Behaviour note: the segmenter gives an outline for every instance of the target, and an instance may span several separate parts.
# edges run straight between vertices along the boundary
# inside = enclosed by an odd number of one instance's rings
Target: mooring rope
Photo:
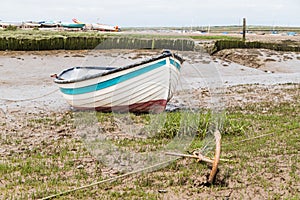
[[[114,181],[118,179],[124,178],[131,175],[139,173],[145,171],[167,164],[176,160],[180,158],[179,157],[186,157],[179,154],[174,156],[180,156],[177,158],[173,159],[165,162],[154,165],[141,169],[131,172],[121,175],[115,177],[100,181],[87,185],[76,188],[59,193],[49,196],[42,198],[42,200],[46,200],[55,198],[61,196],[69,194],[69,193],[84,189],[94,186],[99,185],[105,183]],[[268,133],[270,134],[265,134],[260,136],[249,138],[245,140],[237,141],[238,142],[244,142],[246,141],[264,137],[269,136],[275,134],[273,133]],[[230,144],[237,143],[235,142],[231,142],[223,145],[226,146]]]
[[[178,159],[180,157],[176,158],[166,161],[162,163],[157,164],[141,169],[134,171],[121,175],[107,179],[100,181],[87,185],[76,188],[59,193],[46,197],[42,198],[42,200],[46,200],[51,199],[68,194],[72,192],[73,192],[84,189],[101,184],[108,182],[111,182],[116,180],[119,179],[135,174],[148,170],[164,165],[174,161]]]
[[[223,144],[222,146],[228,146],[236,143],[240,143],[253,140],[256,139],[257,139],[270,136],[275,134],[276,133],[272,132],[270,133],[269,133],[261,135],[248,138],[243,140],[235,141]]]
[[[43,95],[31,98],[17,100],[15,99],[10,99],[0,98],[0,101],[14,102],[18,102],[31,101],[37,99],[44,98],[42,97],[48,96],[58,91],[60,89],[56,89],[52,91]]]

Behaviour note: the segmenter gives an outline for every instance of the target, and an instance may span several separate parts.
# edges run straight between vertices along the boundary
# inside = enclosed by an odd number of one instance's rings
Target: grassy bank
[[[110,33],[88,32],[67,32],[61,31],[57,32],[53,31],[26,31],[22,30],[12,31],[2,31],[0,33],[0,50],[15,50],[22,51],[45,50],[56,50],[63,49],[68,50],[99,49],[160,49],[183,50],[189,51],[194,49],[194,42],[187,37],[165,37],[150,35],[123,35]]]
[[[222,132],[222,158],[231,160],[221,163],[214,186],[210,187],[204,186],[210,169],[207,165],[191,159],[181,159],[162,169],[154,172],[137,175],[133,175],[123,179],[71,193],[57,199],[160,199],[165,198],[169,199],[230,198],[242,198],[299,199],[299,159],[300,145],[299,140],[300,122],[300,109],[299,98],[292,101],[275,105],[265,102],[250,104],[244,107],[228,108]],[[105,166],[91,155],[74,128],[74,113],[54,114],[35,115],[29,114],[14,122],[2,122],[1,146],[0,175],[0,199],[36,199],[118,175],[121,173]],[[167,113],[167,120],[160,132],[147,139],[130,139],[126,138],[112,139],[117,144],[130,147],[134,151],[154,150],[158,147],[168,142],[178,130],[179,126],[180,116],[178,112]],[[197,136],[190,150],[201,146],[200,142],[207,130],[207,124],[210,118],[210,112],[203,112],[199,116],[199,124],[196,132]],[[108,133],[116,133],[120,130],[111,114],[98,114],[97,118],[102,129]],[[138,124],[147,124],[152,117],[148,115],[130,115],[131,120]],[[255,138],[264,135],[268,136]]]
[[[195,36],[181,35],[146,34],[120,33],[86,32],[49,31],[29,30],[22,30],[10,31],[0,30],[0,50],[15,50],[22,51],[45,50],[58,50],[62,49],[69,50],[98,49],[166,49],[188,51],[195,51],[195,40],[198,41],[206,40],[214,42],[208,45],[208,47],[204,49],[210,53],[214,53],[223,49],[238,48],[262,48],[283,51],[290,51],[299,52],[300,50],[299,43],[290,40],[269,42],[259,41],[249,41],[243,42],[239,36],[217,35],[201,35]]]
[[[242,48],[253,49],[255,48],[258,49],[260,48],[273,50],[280,51],[285,51],[300,52],[300,45],[297,43],[289,41],[283,42],[276,42],[272,43],[268,42],[250,41],[243,42],[242,40],[233,40],[227,39],[229,40],[219,40],[215,42],[215,44],[214,48],[211,53],[213,53],[212,54],[224,49]]]

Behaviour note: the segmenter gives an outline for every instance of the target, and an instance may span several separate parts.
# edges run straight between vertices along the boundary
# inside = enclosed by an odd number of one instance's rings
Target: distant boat
[[[120,30],[118,26],[114,26],[103,24],[97,23],[93,23],[91,24],[90,25],[91,29],[96,30],[105,31],[118,32]],[[84,23],[75,18],[74,18],[71,20],[75,23],[80,24],[84,24]]]
[[[273,31],[275,30],[271,31],[271,35],[278,35],[278,31]]]
[[[287,35],[290,36],[296,36],[298,34],[295,32],[287,32]]]
[[[95,23],[94,23],[92,24],[92,28],[93,30],[108,31],[114,31],[118,32],[119,30],[118,26],[114,26],[116,27],[112,26],[103,24]]]
[[[92,110],[108,112],[111,111],[121,112],[152,113],[158,113],[164,111],[167,103],[172,97],[179,80],[181,66],[183,59],[179,56],[168,51],[164,51],[162,54],[147,60],[118,68],[110,67],[76,67],[64,70],[60,74],[55,76],[54,82],[59,86],[64,97],[71,106],[79,110]]]
[[[41,27],[52,28],[53,27],[57,27],[61,24],[59,22],[49,21],[43,21],[39,22],[41,25]]]
[[[71,24],[62,23],[61,26],[65,28],[83,28],[85,25],[86,24],[82,24],[70,23]]]

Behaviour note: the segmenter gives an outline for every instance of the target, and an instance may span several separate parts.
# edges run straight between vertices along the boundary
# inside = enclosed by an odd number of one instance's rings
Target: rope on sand
[[[17,100],[13,99],[8,99],[0,98],[0,101],[15,102],[19,102],[30,101],[42,98],[46,96],[48,96],[58,91],[60,89],[55,89],[55,90],[40,96],[35,97],[31,98]]]
[[[69,190],[59,193],[46,197],[42,198],[42,200],[46,200],[51,199],[68,194],[72,192],[73,192],[84,189],[101,184],[108,182],[111,182],[116,180],[119,179],[135,174],[152,169],[153,169],[160,166],[167,164],[176,160],[180,158],[176,158],[174,159],[173,159],[166,161],[162,163],[157,164],[141,169],[134,171],[121,175],[111,178],[100,181],[87,185],[83,186],[73,189]]]
[[[270,136],[276,134],[273,132],[270,133],[261,135],[249,138],[243,140],[235,141],[228,143],[222,145],[225,146],[226,146],[237,143],[240,143],[253,140],[261,138]]]

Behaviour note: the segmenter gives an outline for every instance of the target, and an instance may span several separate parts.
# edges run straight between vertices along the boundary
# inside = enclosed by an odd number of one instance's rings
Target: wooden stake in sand
[[[246,18],[243,18],[243,33],[242,31],[243,35],[243,42],[247,41],[246,40]]]
[[[212,169],[208,180],[208,183],[212,184],[213,181],[217,172],[218,165],[220,160],[221,144],[221,135],[219,131],[220,130],[216,130],[214,133],[216,144],[215,156]]]

